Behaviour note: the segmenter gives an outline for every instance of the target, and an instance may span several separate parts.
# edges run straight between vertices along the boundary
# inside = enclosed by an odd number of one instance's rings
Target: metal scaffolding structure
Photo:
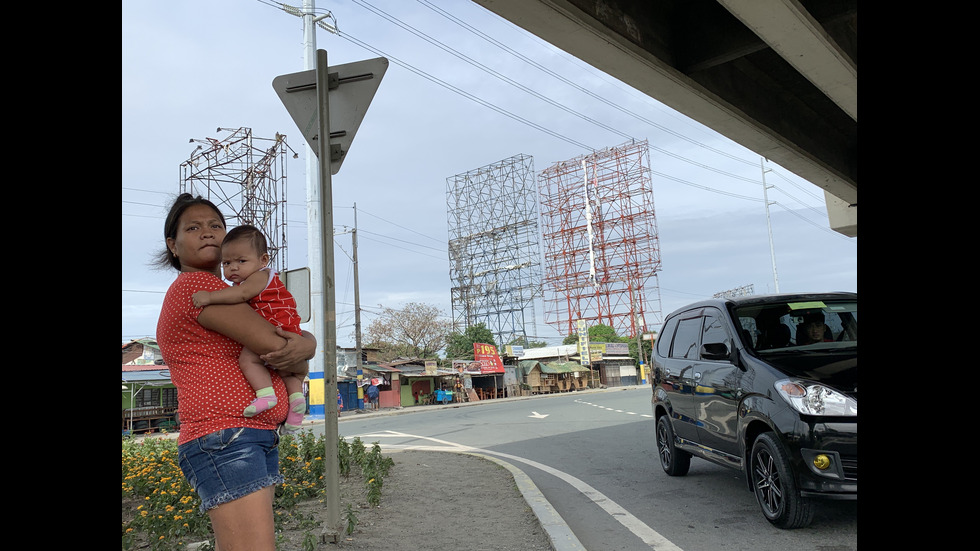
[[[536,336],[534,308],[534,299],[541,295],[541,278],[540,244],[534,176],[533,158],[525,154],[512,157],[447,179],[447,193],[451,289],[454,331],[463,332],[468,327],[482,322],[493,334],[499,346],[521,337],[532,339]]]
[[[576,320],[585,320],[588,326],[601,324],[611,326],[618,335],[634,337],[640,332],[646,332],[646,313],[660,321],[660,295],[658,277],[661,266],[659,243],[651,182],[648,141],[631,142],[555,164],[541,172],[538,177],[541,208],[545,271],[543,281],[545,293],[545,321],[567,336],[576,332]]]
[[[262,231],[267,238],[270,263],[274,270],[281,272],[287,270],[286,191],[286,136],[277,133],[275,138],[254,138],[251,129],[243,127],[235,129],[218,128],[216,132],[228,132],[225,138],[190,139],[190,143],[199,143],[188,160],[180,163],[180,192],[204,197],[212,201],[224,215],[229,228],[244,224],[254,225]]]
[[[712,298],[730,298],[743,296],[747,296],[755,294],[753,283],[746,285],[723,291],[714,294]]]

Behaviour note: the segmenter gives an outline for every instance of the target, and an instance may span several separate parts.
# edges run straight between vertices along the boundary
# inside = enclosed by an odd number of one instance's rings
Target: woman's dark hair
[[[200,205],[204,205],[210,207],[217,214],[223,225],[226,225],[225,220],[219,209],[209,200],[205,199],[200,196],[193,196],[188,193],[183,193],[178,196],[171,207],[165,222],[164,231],[165,241],[167,238],[176,239],[179,220],[184,211],[191,206]],[[179,259],[173,254],[169,247],[165,247],[165,249],[154,263],[162,267],[172,267],[179,271],[181,267]]]
[[[245,224],[236,227],[226,233],[222,244],[230,243],[234,241],[247,241],[256,252],[260,256],[268,252],[267,241],[264,235],[259,229],[251,225]]]

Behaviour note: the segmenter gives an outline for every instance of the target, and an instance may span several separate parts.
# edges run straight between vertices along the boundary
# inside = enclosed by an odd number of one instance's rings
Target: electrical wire
[[[754,165],[754,161],[749,161],[708,146],[631,112],[548,69],[438,7],[425,0],[417,0],[424,6],[468,31],[540,70],[597,99],[680,139],[742,163]],[[495,71],[425,33],[363,0],[352,0],[354,3],[419,38],[487,73],[563,110],[628,139],[634,138],[594,119],[559,104]],[[410,64],[364,42],[338,28],[332,31],[342,38],[377,55],[384,57],[415,74],[479,104],[514,120],[589,151],[596,151],[592,147],[535,123],[463,90]],[[678,160],[717,174],[748,183],[758,185],[760,181],[716,168],[709,165],[668,151],[651,144],[651,149]],[[709,192],[758,202],[762,199],[733,193],[704,185],[696,184],[658,173],[673,181]],[[273,5],[263,0],[258,0],[263,4]]]

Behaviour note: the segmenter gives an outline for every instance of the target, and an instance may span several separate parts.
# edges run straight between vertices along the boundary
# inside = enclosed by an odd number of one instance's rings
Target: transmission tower
[[[574,333],[577,319],[584,319],[589,326],[600,324],[611,326],[621,336],[634,337],[645,330],[645,315],[649,313],[659,320],[660,296],[658,278],[661,262],[651,182],[648,143],[644,141],[624,144],[555,164],[539,174],[539,187],[545,267],[545,321],[566,335]]]
[[[534,298],[540,296],[541,267],[539,245],[540,241],[535,193],[533,158],[524,154],[512,157],[447,179],[450,271],[454,330],[460,332],[471,326],[482,322],[494,335],[498,345],[504,345],[519,337],[535,337]]]
[[[180,191],[205,197],[215,203],[225,217],[229,227],[250,223],[260,229],[267,238],[270,264],[277,271],[283,271],[288,267],[286,251],[286,152],[288,148],[285,135],[276,133],[275,138],[257,138],[252,136],[251,128],[235,129],[218,128],[216,132],[228,132],[224,138],[191,139],[190,143],[199,143],[188,160],[180,164]]]

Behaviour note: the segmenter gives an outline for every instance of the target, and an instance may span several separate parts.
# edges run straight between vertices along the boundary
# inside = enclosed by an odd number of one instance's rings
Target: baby
[[[200,291],[193,294],[192,299],[196,307],[204,307],[210,304],[234,304],[246,302],[266,319],[283,330],[301,333],[295,300],[275,273],[268,266],[269,258],[266,239],[260,230],[250,225],[241,225],[227,233],[221,245],[222,265],[224,278],[232,283],[231,287],[212,292]],[[244,417],[252,417],[269,409],[277,404],[269,369],[257,354],[244,347],[238,360],[244,376],[256,393],[256,398],[244,411]],[[280,373],[289,395],[289,411],[283,430],[287,432],[298,430],[301,426],[307,405],[302,390],[305,373]]]

